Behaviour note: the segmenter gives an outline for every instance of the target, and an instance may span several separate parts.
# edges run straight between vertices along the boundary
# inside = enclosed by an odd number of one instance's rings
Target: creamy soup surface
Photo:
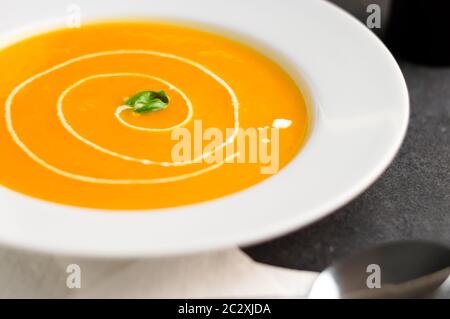
[[[180,206],[219,198],[250,187],[274,175],[262,173],[261,167],[268,164],[259,162],[234,162],[236,151],[232,151],[216,162],[200,160],[224,151],[236,137],[237,129],[255,128],[258,133],[277,126],[279,145],[279,169],[283,167],[298,153],[305,141],[309,127],[308,111],[304,96],[298,86],[282,68],[255,50],[222,36],[183,26],[161,23],[115,21],[87,24],[77,29],[61,29],[26,39],[0,50],[0,101],[3,106],[0,117],[0,184],[17,192],[53,202],[84,207],[107,209],[148,209]],[[232,128],[222,143],[206,149],[207,141],[192,147],[193,157],[191,162],[174,162],[172,154],[174,146],[173,131],[184,127],[196,139],[200,121],[202,129],[216,128],[223,132]],[[164,110],[139,114],[124,106],[125,101],[138,92],[147,90],[166,92],[171,101]],[[272,134],[262,139],[263,144],[270,145]]]

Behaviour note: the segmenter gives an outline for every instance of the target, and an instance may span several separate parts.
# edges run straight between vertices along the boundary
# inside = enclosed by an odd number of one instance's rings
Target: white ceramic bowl
[[[384,170],[392,160],[402,142],[407,127],[409,110],[408,93],[401,71],[392,56],[380,41],[358,21],[334,6],[320,0],[284,1],[256,0],[166,0],[162,1],[116,0],[78,0],[84,19],[112,17],[147,17],[186,20],[212,26],[218,30],[227,30],[228,35],[258,48],[282,64],[300,84],[303,80],[309,88],[314,107],[314,126],[307,144],[297,157],[277,175],[252,188],[215,201],[173,209],[133,212],[116,212],[67,207],[30,198],[0,187],[0,242],[22,248],[74,255],[112,257],[151,256],[182,254],[253,243],[280,235],[306,225],[326,215],[346,203],[367,188]],[[2,45],[32,32],[37,32],[67,18],[67,5],[75,1],[48,0],[32,1],[16,0],[3,3],[0,13],[0,37]]]

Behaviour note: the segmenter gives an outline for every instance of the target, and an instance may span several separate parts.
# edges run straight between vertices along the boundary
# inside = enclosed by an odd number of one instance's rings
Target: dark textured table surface
[[[411,102],[411,110],[410,123],[405,141],[397,157],[381,178],[359,197],[321,221],[276,240],[246,248],[245,251],[253,258],[261,262],[298,269],[320,271],[336,259],[380,243],[403,239],[422,239],[435,241],[450,245],[450,67],[429,67],[417,65],[398,59],[408,85]]]

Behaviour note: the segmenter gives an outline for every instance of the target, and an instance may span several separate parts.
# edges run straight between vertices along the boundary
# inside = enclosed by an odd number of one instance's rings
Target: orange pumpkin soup
[[[84,25],[77,29],[62,29],[32,37],[0,50],[0,99],[2,106],[0,128],[0,184],[15,191],[38,198],[59,203],[85,207],[108,209],[146,209],[172,207],[215,199],[245,189],[262,181],[284,166],[297,154],[305,140],[309,123],[305,98],[295,82],[276,64],[255,50],[221,36],[198,30],[170,24],[139,22],[104,22]],[[263,146],[267,147],[266,157],[276,162],[276,170],[267,173],[268,161],[257,160]],[[244,148],[236,149],[236,141],[241,141]],[[174,160],[174,154],[181,156],[182,160]],[[259,141],[257,147],[252,147],[251,142]]]

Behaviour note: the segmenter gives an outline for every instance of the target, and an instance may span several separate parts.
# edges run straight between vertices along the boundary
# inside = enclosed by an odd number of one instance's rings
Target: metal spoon
[[[417,241],[402,241],[387,244],[356,254],[338,261],[327,268],[318,276],[312,287],[308,296],[310,298],[412,298],[425,297],[437,289],[450,275],[450,248],[445,246],[429,242]]]

